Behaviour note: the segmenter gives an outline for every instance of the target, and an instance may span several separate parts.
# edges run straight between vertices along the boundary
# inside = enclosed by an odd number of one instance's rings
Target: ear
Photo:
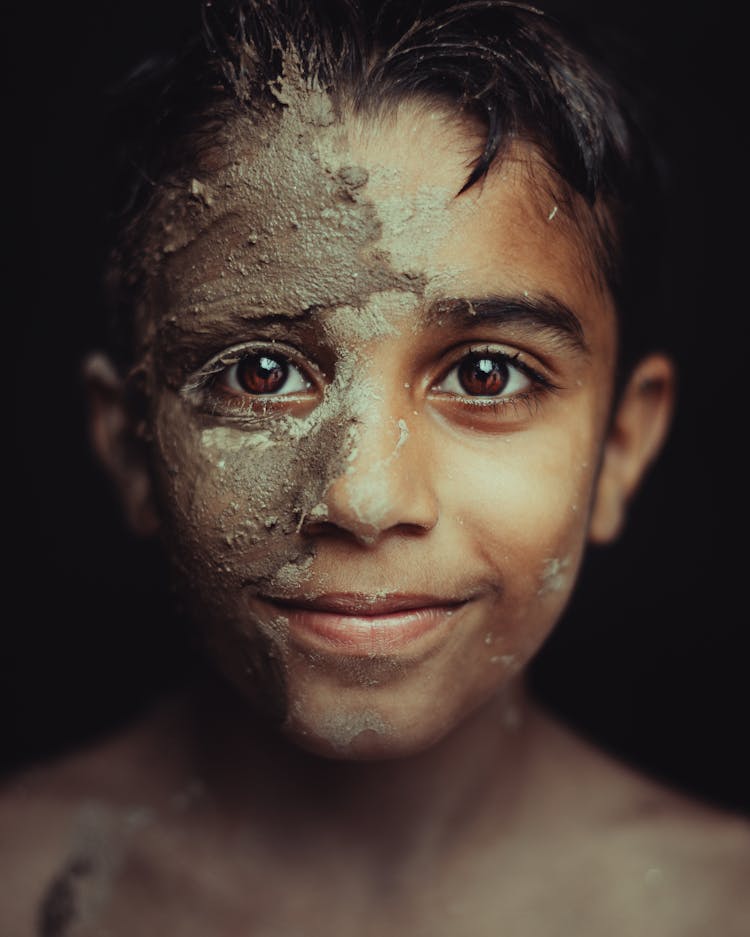
[[[93,450],[113,483],[129,526],[139,536],[151,536],[158,530],[159,522],[153,499],[152,483],[148,465],[147,445],[139,428],[140,420],[135,413],[133,402],[127,391],[126,383],[108,357],[100,352],[90,354],[85,360],[82,369],[89,407],[89,434]]]
[[[666,356],[654,354],[641,361],[632,374],[620,399],[605,443],[602,462],[596,486],[589,530],[589,539],[595,543],[609,543],[618,536],[624,523],[627,505],[637,488],[647,468],[659,453],[668,432],[673,409],[675,390],[675,375],[673,363]]]

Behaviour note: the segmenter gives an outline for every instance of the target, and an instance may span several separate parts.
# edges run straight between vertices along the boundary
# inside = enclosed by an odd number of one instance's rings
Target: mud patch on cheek
[[[275,445],[269,430],[246,433],[238,433],[225,426],[219,426],[203,430],[201,434],[201,445],[205,450],[213,449],[218,453],[228,453],[253,449],[261,451],[271,448]],[[220,468],[226,467],[226,459],[225,455],[220,455],[216,464]]]
[[[493,654],[489,659],[490,663],[496,665],[500,665],[510,672],[515,673],[519,671],[522,665],[515,654]]]
[[[288,585],[310,562],[313,548],[299,536],[302,519],[324,513],[323,498],[331,479],[343,471],[345,463],[346,416],[339,400],[325,400],[308,419],[268,418],[262,427],[253,428],[251,417],[234,425],[201,426],[203,417],[177,395],[167,393],[161,403],[156,435],[158,488],[172,549],[191,576],[194,586],[222,584],[222,589],[247,589],[256,594],[280,580]]]
[[[542,597],[550,594],[563,592],[570,588],[574,571],[572,557],[568,555],[561,558],[556,557],[548,559],[545,563],[537,596]]]

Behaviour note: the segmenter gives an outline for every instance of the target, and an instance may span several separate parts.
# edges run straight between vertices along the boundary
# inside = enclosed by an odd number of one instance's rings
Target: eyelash
[[[317,381],[309,379],[310,366],[299,362],[299,354],[291,347],[273,341],[231,348],[214,357],[189,379],[182,389],[183,395],[199,394],[201,407],[212,415],[217,415],[227,418],[243,418],[247,416],[264,416],[269,409],[276,408],[279,400],[299,399],[297,394],[256,395],[222,392],[217,386],[222,376],[249,356],[266,354],[270,358],[283,360],[301,372],[309,386],[313,386],[321,380],[320,374]],[[222,412],[222,407],[231,412]]]
[[[485,345],[461,346],[461,355],[446,369],[437,384],[445,382],[449,374],[471,355],[495,358],[502,361],[505,366],[517,369],[531,382],[529,389],[506,397],[484,396],[453,396],[453,404],[469,412],[479,412],[499,417],[505,416],[510,408],[517,412],[519,406],[523,406],[530,416],[537,412],[544,397],[549,394],[558,392],[560,388],[546,376],[524,361],[519,350],[512,354],[495,346]]]
[[[524,407],[529,415],[533,415],[546,395],[558,391],[559,387],[524,360],[520,351],[510,354],[497,346],[472,344],[471,346],[460,346],[461,354],[441,372],[442,376],[432,384],[430,390],[436,398],[450,398],[451,405],[459,407],[470,413],[503,416],[512,408]],[[219,391],[217,386],[222,375],[252,354],[282,359],[300,371],[311,389],[324,380],[319,372],[312,379],[310,364],[301,364],[297,350],[277,342],[236,347],[223,352],[208,362],[183,388],[183,394],[199,393],[202,408],[214,416],[243,419],[248,416],[259,417],[278,412],[279,406],[300,399],[298,393],[259,395],[241,395]],[[497,359],[507,367],[519,370],[531,383],[529,389],[506,397],[459,395],[448,392],[434,391],[437,386],[445,382],[450,374],[472,355]]]

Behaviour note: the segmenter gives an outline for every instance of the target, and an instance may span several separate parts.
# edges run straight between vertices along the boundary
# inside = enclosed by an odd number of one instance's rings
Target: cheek
[[[280,724],[286,719],[288,703],[287,621],[281,616],[268,620],[256,612],[252,597],[262,591],[280,595],[296,591],[313,561],[313,547],[298,535],[302,518],[314,514],[332,477],[341,471],[349,425],[342,411],[335,420],[320,421],[300,433],[282,419],[263,426],[202,425],[200,414],[174,394],[164,393],[157,402],[154,420],[153,470],[166,550],[173,566],[177,587],[186,614],[221,673],[258,708]]]
[[[341,469],[345,434],[332,425],[319,425],[308,437],[298,438],[282,420],[256,428],[215,425],[203,427],[194,410],[175,394],[164,394],[156,407],[154,469],[167,546],[187,590],[200,598],[199,608],[228,613],[238,598],[271,588],[281,593],[303,579],[313,552],[298,536],[301,519],[313,513],[321,502],[330,479]]]
[[[589,506],[596,466],[596,439],[593,419],[581,420],[578,428],[568,424],[550,425],[481,441],[472,452],[452,450],[453,467],[446,475],[463,480],[445,493],[454,522],[458,524],[464,555],[477,558],[492,578],[496,589],[499,631],[522,659],[531,655],[557,620],[572,590],[585,545]]]

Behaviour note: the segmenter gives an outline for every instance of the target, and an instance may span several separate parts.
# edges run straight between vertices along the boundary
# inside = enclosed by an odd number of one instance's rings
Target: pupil
[[[288,366],[285,361],[274,359],[265,355],[251,355],[243,359],[238,366],[238,380],[243,389],[254,394],[266,394],[273,393],[284,384],[288,375]]]
[[[477,396],[494,396],[501,392],[508,382],[508,368],[504,361],[498,358],[469,356],[461,364],[459,370],[459,379],[463,388],[467,393]]]

